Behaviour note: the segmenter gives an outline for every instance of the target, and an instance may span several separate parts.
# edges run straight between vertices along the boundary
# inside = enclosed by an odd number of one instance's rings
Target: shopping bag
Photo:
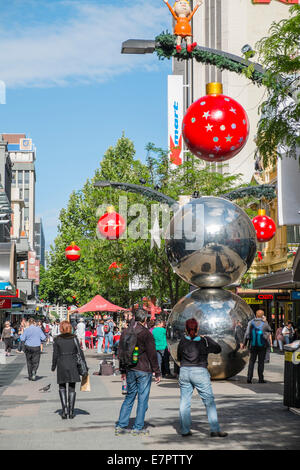
[[[91,390],[90,383],[90,379],[89,375],[87,375],[82,377],[80,391],[86,392],[90,392]]]

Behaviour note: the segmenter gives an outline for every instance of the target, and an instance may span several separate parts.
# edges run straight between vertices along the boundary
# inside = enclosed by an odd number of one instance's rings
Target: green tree
[[[144,179],[148,187],[159,187],[161,192],[177,200],[180,195],[188,195],[198,190],[203,195],[220,195],[238,187],[239,177],[217,172],[212,169],[203,169],[200,160],[191,155],[181,167],[171,170],[168,163],[168,153],[149,143],[147,147],[147,156],[145,164],[135,158],[134,144],[123,135],[117,142],[115,146],[108,149],[92,179],[87,181],[81,191],[71,193],[67,208],[61,210],[59,218],[58,235],[49,253],[48,268],[41,276],[40,296],[50,302],[57,302],[69,305],[74,303],[74,295],[79,305],[86,303],[96,294],[100,294],[112,302],[125,307],[141,299],[142,296],[155,296],[162,302],[170,302],[172,306],[184,295],[188,292],[189,286],[174,273],[165,253],[163,239],[160,247],[151,245],[150,237],[144,239],[122,238],[111,242],[97,237],[96,228],[99,217],[105,212],[105,207],[112,205],[119,211],[119,196],[126,196],[129,209],[135,208],[134,204],[143,204],[142,210],[146,211],[146,215],[142,215],[138,206],[136,214],[128,212],[127,225],[130,231],[137,221],[141,222],[136,230],[145,230],[146,237],[151,228],[150,215],[156,203],[139,194],[117,191],[109,187],[99,189],[94,186],[95,181],[106,180],[139,184],[140,178]],[[81,249],[81,258],[79,262],[68,262],[65,257],[65,249],[73,240]],[[129,288],[129,280],[137,276],[146,277],[148,282],[142,290],[131,292]],[[108,267],[115,261],[123,268],[117,273]],[[162,213],[157,218],[162,224]]]
[[[300,114],[299,93],[300,83],[299,79],[300,59],[299,55],[300,39],[300,5],[295,5],[290,8],[290,17],[277,22],[273,22],[269,32],[269,36],[263,38],[255,45],[259,55],[259,61],[266,70],[263,83],[267,88],[268,97],[262,104],[260,110],[262,114],[258,125],[257,140],[257,152],[261,155],[265,166],[271,163],[275,163],[280,149],[284,149],[287,156],[296,158],[297,150],[300,144],[299,127]]]

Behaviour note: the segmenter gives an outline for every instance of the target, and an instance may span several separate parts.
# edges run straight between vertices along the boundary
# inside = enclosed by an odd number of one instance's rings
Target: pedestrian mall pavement
[[[56,381],[56,373],[51,373],[52,345],[44,347],[38,372],[38,380],[34,382],[28,380],[25,356],[13,350],[5,365],[0,365],[0,450],[59,450],[63,449],[112,450],[112,456],[116,450],[127,450],[131,451],[148,450],[188,451],[193,450],[245,450],[300,449],[300,410],[288,410],[283,404],[283,384],[284,356],[276,353],[271,354],[271,361],[265,367],[266,384],[257,384],[257,366],[255,366],[254,384],[246,384],[246,369],[236,376],[228,380],[214,381],[213,386],[221,429],[229,433],[227,438],[210,438],[205,409],[199,396],[194,392],[192,403],[192,436],[183,438],[180,434],[178,417],[179,401],[179,387],[176,379],[163,379],[158,386],[153,381],[146,421],[151,436],[114,435],[114,428],[124,396],[121,393],[121,376],[100,376],[92,374],[99,371],[99,357],[95,350],[87,350],[86,355],[91,381],[91,392],[80,392],[77,384],[77,400],[75,406],[76,417],[72,420],[62,420],[60,416],[60,403]],[[38,391],[51,383],[50,392]],[[136,416],[134,406],[132,417]]]

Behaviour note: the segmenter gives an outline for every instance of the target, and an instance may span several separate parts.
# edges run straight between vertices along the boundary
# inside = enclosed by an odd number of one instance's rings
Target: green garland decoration
[[[239,189],[223,195],[222,197],[226,198],[230,200],[240,199],[246,197],[253,197],[260,200],[260,199],[264,198],[269,201],[277,197],[275,187],[271,185],[265,184],[261,184],[263,185],[253,186],[243,187]]]
[[[144,197],[167,204],[176,211],[178,207],[178,204],[176,200],[157,191],[149,187],[129,183],[105,181],[96,181],[93,186],[101,188],[110,187],[128,192],[140,194]],[[240,199],[246,197],[253,197],[260,200],[260,199],[264,198],[269,201],[277,197],[276,194],[275,187],[267,184],[244,187],[222,195],[221,197],[231,200]]]
[[[181,52],[176,52],[176,36],[172,34],[163,32],[155,38],[156,46],[155,50],[160,60],[173,57],[180,60],[185,60],[193,58],[198,62],[215,66],[222,71],[223,70],[229,70],[229,71],[244,75],[254,83],[259,86],[263,84],[265,74],[255,70],[253,63],[247,62],[245,59],[245,64],[239,63],[225,56],[222,52],[208,52],[196,47],[190,54],[184,47]]]

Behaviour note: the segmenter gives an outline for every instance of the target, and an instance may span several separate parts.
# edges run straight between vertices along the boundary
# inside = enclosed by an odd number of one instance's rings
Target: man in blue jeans
[[[148,314],[143,309],[139,309],[135,312],[134,323],[134,327],[137,337],[137,346],[139,349],[139,353],[137,365],[129,369],[125,369],[120,360],[120,370],[123,381],[126,377],[127,383],[127,394],[122,405],[117,423],[115,429],[115,434],[118,435],[128,432],[127,428],[129,423],[130,416],[136,397],[138,397],[136,416],[134,425],[131,434],[134,435],[146,435],[150,433],[144,427],[144,421],[146,412],[148,408],[148,404],[153,372],[155,375],[155,381],[157,385],[160,381],[161,375],[158,363],[154,339],[152,335],[146,327]],[[122,353],[122,337],[119,344],[119,357]]]

